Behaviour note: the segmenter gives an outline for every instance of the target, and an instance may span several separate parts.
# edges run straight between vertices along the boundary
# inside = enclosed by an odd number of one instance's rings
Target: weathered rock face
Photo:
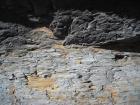
[[[22,36],[23,35],[30,30],[30,29],[18,24],[9,23],[5,23],[0,21],[0,42],[1,42],[7,38],[9,37],[16,36]]]
[[[96,12],[96,13],[88,11],[88,10],[81,12],[83,11],[77,11],[70,10],[66,11],[60,11],[56,12],[55,17],[50,26],[53,30],[54,32],[54,36],[55,36],[61,39],[64,38],[65,38],[64,45],[75,44],[90,44],[99,45],[104,44],[109,42],[113,42],[121,40],[126,40],[130,38],[134,38],[135,40],[135,37],[139,36],[140,32],[140,22],[133,19],[122,18],[114,14],[108,14],[101,12]]]
[[[69,28],[72,22],[72,19],[73,21],[71,14],[70,16],[71,12],[72,11],[65,11],[67,12],[63,11],[65,12],[58,12],[56,13],[52,22],[50,26],[50,27],[53,31],[54,35],[55,36],[61,39],[64,39],[66,35],[68,35]]]
[[[12,49],[16,47],[21,47],[21,45],[23,45],[27,43],[27,41],[24,36],[24,34],[30,31],[30,28],[27,28],[21,25],[17,24],[9,23],[5,23],[0,21],[0,48],[1,46],[0,50],[8,49]]]
[[[31,20],[34,24],[37,20],[37,25],[40,27],[40,21],[45,22],[42,17],[34,17],[34,15],[27,16],[28,13],[37,15],[46,15],[49,10],[74,8],[82,9],[89,8],[87,9],[112,10],[124,7],[122,11],[131,13],[137,9],[136,2],[123,0],[124,1],[116,0],[41,0],[0,0],[0,12],[3,13],[0,17],[0,105],[140,105],[140,38],[139,34],[140,30],[140,22],[133,19],[122,18],[117,15],[114,15],[102,12],[75,10],[67,10],[54,12],[47,18],[44,16],[46,21],[52,17],[54,18],[50,26],[51,30],[46,27],[44,27],[31,30],[27,27],[17,23],[27,23],[28,27],[32,25],[26,20]],[[86,44],[103,45],[98,48],[94,46],[81,46],[77,45],[67,46],[63,46],[63,40],[56,40],[55,36],[59,39],[64,39],[65,37],[64,45],[75,44]],[[112,41],[116,43],[107,43]],[[129,8],[133,6],[133,9]],[[116,42],[121,39],[118,43]]]
[[[0,105],[55,105],[140,105],[140,53],[133,52],[132,47],[130,48],[130,52],[124,52],[124,47],[122,52],[97,48],[92,46],[88,47],[73,46],[69,47],[64,46],[56,40],[50,41],[48,38],[48,32],[46,28],[42,28],[31,31],[28,35],[32,41],[38,42],[45,43],[45,48],[40,47],[36,48],[39,44],[34,43],[31,47],[30,43],[26,45],[25,49],[19,50],[15,50],[8,54],[0,54]],[[50,45],[49,47],[46,45]]]
[[[83,44],[87,45],[91,44],[96,45],[100,45],[105,44],[110,42],[114,42],[122,40],[126,40],[132,38],[138,40],[139,40],[140,28],[140,21],[138,21],[134,19],[122,18],[114,14],[109,14],[102,12],[92,12],[87,10],[83,11],[79,10],[63,10],[65,11],[60,10],[51,15],[53,18],[53,20],[50,25],[50,28],[53,32],[55,37],[56,37],[59,39],[65,39],[64,41],[64,45],[77,44]],[[24,26],[16,24],[10,24],[2,22],[0,24],[1,31],[0,29],[0,39],[2,44],[2,41],[9,37],[19,36],[24,34],[24,33],[28,32],[28,28],[25,28]],[[30,23],[27,25],[31,25]],[[47,17],[46,20],[48,20]]]
[[[30,29],[19,24],[11,23],[0,22],[0,104],[3,105],[32,105],[79,105],[121,105],[128,104],[140,105],[140,92],[139,94],[140,88],[140,50],[139,41],[137,44],[131,40],[129,40],[130,44],[126,46],[120,43],[119,47],[111,45],[109,50],[105,49],[97,48],[93,46],[86,47],[73,45],[73,46],[62,46],[62,40],[55,40],[53,35],[61,39],[66,37],[65,43],[70,42],[67,44],[73,44],[89,43],[98,41],[103,42],[107,41],[110,33],[124,30],[128,35],[121,34],[121,38],[132,37],[132,39],[138,39],[133,32],[139,32],[139,22],[134,20],[128,19],[123,19],[115,15],[109,15],[105,13],[93,13],[89,11],[67,11],[63,11],[55,12],[53,21],[50,27],[54,30],[54,35],[52,31],[45,27],[36,29],[29,31]],[[101,38],[105,38],[105,40],[98,39],[94,40],[94,36],[98,38],[101,33],[105,34]],[[110,39],[116,41],[118,35]],[[96,34],[88,34],[90,33],[94,33],[94,31],[100,33]],[[71,40],[68,40],[70,35],[72,36]],[[129,36],[131,34],[133,36]]]

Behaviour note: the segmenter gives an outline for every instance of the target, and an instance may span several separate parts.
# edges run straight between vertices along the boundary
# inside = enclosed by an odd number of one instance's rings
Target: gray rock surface
[[[69,28],[72,22],[72,18],[70,14],[72,12],[68,11],[67,12],[63,11],[65,12],[60,13],[62,12],[59,13],[59,12],[55,14],[54,18],[51,24],[50,23],[50,28],[53,30],[54,36],[59,37],[57,38],[64,39],[66,36],[67,34],[68,36]]]
[[[30,30],[30,29],[18,24],[8,23],[7,21],[7,23],[0,21],[0,42],[1,42],[7,38],[9,37],[18,36],[22,36]]]
[[[83,11],[77,11],[70,10],[66,11],[57,11],[54,16],[55,17],[50,26],[52,29],[54,33],[54,36],[58,37],[60,39],[64,39],[65,37],[64,44],[64,45],[77,44],[82,44],[89,45],[87,44],[97,45],[101,45],[106,43],[119,41],[121,40],[125,40],[125,41],[131,38],[134,38],[138,36],[138,40],[139,39],[140,29],[140,22],[134,19],[122,18],[114,14],[109,14],[101,12],[96,12],[96,13],[88,11],[88,10],[81,12]]]
[[[0,105],[63,105],[139,105],[140,103],[140,52],[130,52],[110,50],[105,49],[97,48],[93,46],[87,47],[78,46],[74,45],[68,46],[63,46],[61,41],[57,41],[53,39],[52,34],[47,28],[39,28],[28,33],[26,37],[34,42],[34,44],[27,44],[22,46],[22,49],[16,49],[8,53],[4,53],[0,52]],[[49,43],[49,47],[47,44],[44,43]]]

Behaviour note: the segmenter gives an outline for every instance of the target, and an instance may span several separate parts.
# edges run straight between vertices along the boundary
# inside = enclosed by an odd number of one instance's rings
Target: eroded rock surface
[[[140,21],[133,19],[119,17],[117,14],[101,12],[90,11],[86,10],[85,11],[79,10],[59,10],[55,12],[48,12],[47,16],[37,17],[33,16],[35,15],[25,13],[21,14],[21,11],[11,10],[10,13],[5,11],[5,14],[0,17],[3,21],[8,21],[15,22],[15,23],[12,25],[7,22],[7,23],[3,23],[1,22],[0,24],[5,26],[7,24],[7,28],[5,30],[3,26],[1,26],[0,40],[5,40],[2,38],[6,38],[10,36],[17,36],[17,33],[25,34],[22,32],[26,31],[25,27],[17,24],[14,24],[19,23],[33,28],[33,27],[42,26],[42,24],[46,26],[50,26],[50,28],[53,32],[55,37],[59,39],[63,39],[64,41],[64,45],[76,44],[89,45],[100,45],[105,44],[110,42],[114,42],[122,40],[126,40],[131,38],[135,39],[139,39],[140,29]]]
[[[73,45],[69,46],[63,46],[62,41],[54,40],[51,31],[44,27],[45,28],[39,28],[29,32],[24,36],[29,39],[35,43],[23,45],[23,49],[14,50],[6,54],[1,52],[0,59],[0,105],[9,105],[13,104],[20,105],[139,105],[140,103],[140,56],[139,52],[129,51],[130,52],[121,51],[109,50],[93,47],[95,46],[85,47]]]
[[[24,26],[17,24],[9,23],[1,22],[0,20],[0,53],[6,51],[6,50],[10,50],[19,48],[23,45],[28,44],[26,43],[30,43],[32,42],[28,41],[28,39],[26,39],[24,35],[31,30],[31,29]]]
[[[69,8],[73,7],[82,8],[89,6],[102,9],[117,9],[119,6],[124,8],[124,10],[130,10],[130,5],[126,5],[125,0],[122,2],[122,6],[114,0],[115,5],[110,5],[110,7],[105,4],[114,4],[110,1],[102,0],[102,5],[100,5],[101,0],[95,1],[94,6],[90,4],[93,0],[85,1],[81,0],[81,2],[73,0],[65,0],[63,3],[57,0],[22,0],[24,1],[16,0],[7,0],[3,1],[0,1],[0,11],[4,13],[0,18],[0,105],[140,105],[140,48],[139,44],[140,40],[139,34],[140,30],[140,22],[136,20],[120,17],[111,13],[107,13],[91,11],[73,10],[61,10],[49,13],[49,10],[53,10],[61,8]],[[94,46],[86,46],[90,44],[95,45],[100,45],[100,49]],[[31,29],[33,25],[41,28]],[[43,22],[46,25],[43,27],[41,27]],[[74,44],[80,44],[85,46],[73,45]],[[130,2],[127,3],[136,6]],[[44,16],[42,17],[35,17],[37,16]],[[23,24],[21,26],[17,23]],[[31,28],[25,27],[27,26],[31,27]],[[50,26],[48,29],[46,26]],[[68,46],[62,46],[64,45],[70,45]]]
[[[56,12],[55,17],[50,26],[53,30],[54,32],[54,36],[59,37],[57,38],[61,39],[65,38],[64,45],[77,44],[82,44],[89,45],[87,44],[99,45],[104,44],[109,42],[113,42],[121,40],[126,40],[130,38],[134,38],[140,35],[140,22],[133,19],[122,18],[114,14],[109,14],[101,12],[91,12],[87,10],[82,12],[83,11],[76,11],[70,10],[68,11],[60,11]]]

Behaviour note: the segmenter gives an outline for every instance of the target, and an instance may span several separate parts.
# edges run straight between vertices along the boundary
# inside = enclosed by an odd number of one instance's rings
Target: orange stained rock
[[[55,83],[54,79],[50,78],[45,79],[45,78],[33,76],[29,76],[28,79],[28,86],[31,88],[44,91],[55,90],[57,87]]]
[[[108,99],[108,97],[106,96],[100,96],[96,98],[98,99],[97,100],[101,103],[103,103],[107,101]]]
[[[65,46],[64,46],[61,44],[55,44],[54,43],[53,48],[58,49],[66,50],[64,49],[66,49]]]
[[[77,64],[81,64],[81,62],[82,64],[81,59],[78,59],[74,62]]]
[[[45,32],[49,35],[47,36],[51,38],[53,37],[53,33],[49,28],[45,27],[40,27],[42,28],[38,28],[33,31],[35,32],[39,32],[37,31]]]
[[[119,97],[118,92],[116,90],[112,90],[111,92],[111,96],[114,104],[116,103]]]
[[[51,77],[46,79],[41,77],[29,76],[28,79],[28,86],[33,89],[35,89],[39,91],[46,91],[50,99],[50,100],[59,101],[64,101],[66,98],[67,97],[63,95],[65,94],[60,94],[58,95],[54,93],[57,93],[59,91],[58,86],[56,84],[54,79],[52,78]]]
[[[66,48],[64,48],[66,47],[61,44],[54,44],[52,47],[55,49],[59,49],[63,52],[60,53],[62,54],[64,58],[66,58],[68,53],[68,49]]]
[[[116,103],[119,98],[119,91],[115,88],[111,86],[113,85],[107,85],[105,89],[105,91],[108,91],[110,93],[113,103]]]
[[[91,51],[93,51],[95,53],[101,52],[105,51],[105,49],[97,48],[92,48]]]
[[[112,97],[117,97],[118,95],[119,94],[115,91],[112,91],[111,94]]]
[[[14,95],[16,90],[16,88],[13,84],[9,89],[9,93],[10,95]]]

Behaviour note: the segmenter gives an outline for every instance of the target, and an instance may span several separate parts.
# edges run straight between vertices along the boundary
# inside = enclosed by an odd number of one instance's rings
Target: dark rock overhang
[[[135,1],[117,0],[77,0],[79,1],[71,0],[21,0],[7,0],[3,1],[0,1],[0,11],[2,15],[0,17],[0,21],[14,23],[18,24],[16,23],[22,24],[29,27],[42,25],[49,26],[55,34],[53,35],[59,39],[65,39],[64,41],[64,45],[75,44],[90,45],[94,45],[101,46],[110,43],[115,42],[119,43],[126,42],[130,42],[131,39],[136,39],[132,42],[139,42],[140,29],[140,25],[139,16],[140,10],[139,3]],[[44,19],[40,24],[40,20],[36,19],[36,16],[45,18]],[[35,16],[35,19],[30,19],[32,18],[28,16],[30,15],[34,18]],[[33,21],[29,21],[32,20],[37,20],[37,22]],[[98,12],[101,11],[103,12]]]

